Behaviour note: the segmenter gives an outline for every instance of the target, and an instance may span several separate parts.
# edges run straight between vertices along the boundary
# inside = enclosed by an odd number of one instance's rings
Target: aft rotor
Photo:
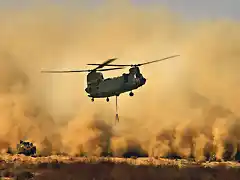
[[[86,72],[91,73],[99,71],[107,71],[114,70],[123,69],[123,67],[119,67],[113,68],[101,69],[105,66],[106,66],[117,59],[118,58],[112,58],[114,59],[109,59],[101,64],[98,64],[98,67],[94,68],[95,69],[79,70],[56,70],[40,71],[43,73],[75,73]]]

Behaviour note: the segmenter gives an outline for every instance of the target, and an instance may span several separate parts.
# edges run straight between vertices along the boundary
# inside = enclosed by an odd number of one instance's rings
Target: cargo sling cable
[[[116,111],[115,124],[115,126],[117,122],[119,122],[118,108],[118,96],[116,96],[116,105],[115,103],[116,107]]]

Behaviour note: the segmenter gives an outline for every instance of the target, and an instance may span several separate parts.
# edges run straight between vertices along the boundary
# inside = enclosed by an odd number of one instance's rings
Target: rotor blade
[[[170,56],[162,59],[151,61],[139,64],[135,65],[138,66],[140,66],[148,64],[157,62],[161,61],[172,58],[179,56],[181,55],[173,55],[175,56]]]
[[[91,71],[96,71],[96,70],[101,68],[116,60],[118,58],[112,58],[114,59],[109,59],[101,64],[98,64],[100,65]]]
[[[118,68],[114,68],[102,69],[96,71],[108,71],[113,70],[124,69],[120,67]]]
[[[125,65],[119,64],[121,65],[113,64],[109,64],[104,66],[113,66],[116,67],[114,66],[122,67],[120,66],[124,67],[129,66],[133,66],[131,65]],[[101,64],[96,64],[92,63],[94,64],[86,64],[89,65],[99,65]]]
[[[108,64],[104,66],[107,66],[122,67],[133,66],[139,66],[148,64],[156,62],[161,61],[172,58],[179,56],[181,55],[173,55],[175,56],[171,56],[161,59],[152,61],[139,64],[134,65],[126,64]],[[102,65],[100,64],[92,63],[90,64],[86,64],[89,65]]]
[[[69,73],[82,72],[89,72],[92,70],[70,70],[68,71],[40,71],[43,73]]]
[[[93,70],[71,70],[69,71],[40,71],[43,73],[68,73],[83,72],[90,72]],[[120,68],[115,68],[101,69],[96,71],[108,71],[113,70],[124,69],[122,68],[118,67]]]

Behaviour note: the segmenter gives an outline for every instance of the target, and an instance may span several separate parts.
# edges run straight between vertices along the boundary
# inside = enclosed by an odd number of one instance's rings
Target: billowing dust
[[[41,153],[65,153],[73,155],[84,153],[91,155],[100,155],[104,152],[111,151],[116,156],[122,156],[127,152],[134,152],[151,156],[165,156],[172,154],[182,157],[194,157],[199,160],[204,159],[211,153],[216,153],[217,158],[234,157],[240,149],[240,125],[239,114],[240,101],[239,97],[240,79],[239,73],[240,63],[240,22],[225,20],[190,22],[180,19],[178,14],[168,11],[161,7],[146,7],[142,9],[124,3],[120,6],[115,4],[96,8],[74,10],[41,6],[41,8],[2,11],[0,18],[0,116],[1,122],[0,136],[1,142],[0,146],[3,152],[9,146],[14,148],[21,138],[33,141]],[[107,103],[103,98],[92,103],[85,93],[86,74],[41,74],[40,70],[73,69],[87,69],[86,63],[100,63],[109,58],[115,57],[119,58],[115,63],[126,63],[130,64],[158,59],[180,53],[180,57],[159,63],[145,66],[141,68],[143,75],[148,79],[145,86],[135,91],[135,97],[130,97],[126,94],[120,96],[119,103],[120,123],[114,126],[114,97]],[[105,77],[119,75],[128,69],[122,71],[106,72]]]

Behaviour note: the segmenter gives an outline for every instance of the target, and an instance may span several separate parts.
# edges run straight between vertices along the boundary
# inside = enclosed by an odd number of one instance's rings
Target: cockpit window
[[[136,73],[136,76],[137,78],[141,78],[141,74],[140,73]]]

